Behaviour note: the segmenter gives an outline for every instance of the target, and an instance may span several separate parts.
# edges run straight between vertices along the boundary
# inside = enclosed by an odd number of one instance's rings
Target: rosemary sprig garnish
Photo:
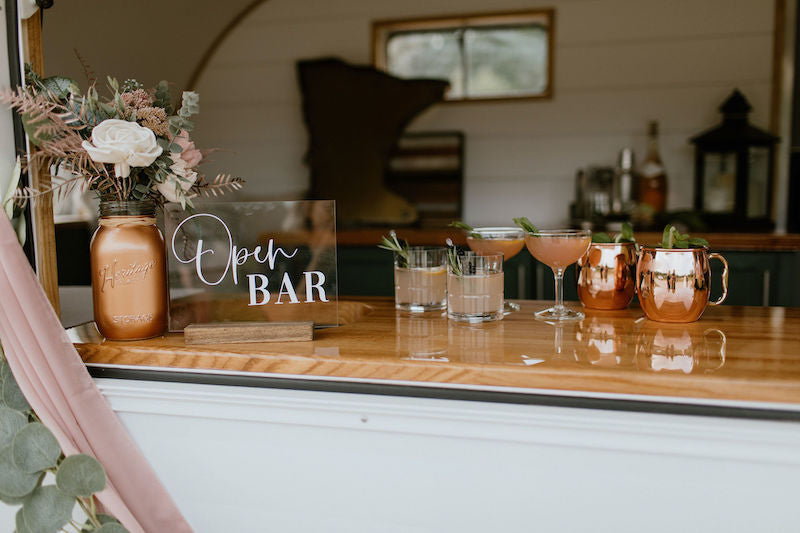
[[[682,249],[694,247],[709,247],[709,244],[707,240],[700,238],[693,238],[686,234],[682,234],[672,225],[668,224],[665,228],[662,238],[662,248],[669,249]]]
[[[459,251],[457,247],[450,238],[446,238],[446,243],[448,247],[447,255],[449,264],[452,271],[454,275],[461,277],[463,274],[461,264],[458,258],[459,254]]]
[[[408,268],[409,258],[409,252],[408,250],[409,246],[407,241],[398,239],[395,230],[391,230],[389,234],[390,235],[390,239],[384,236],[381,237],[381,242],[377,247],[394,252],[400,257],[399,266],[402,268]]]
[[[534,224],[526,217],[518,217],[513,219],[514,223],[528,233],[538,233],[538,230]]]
[[[467,224],[461,221],[453,221],[447,226],[464,230],[468,232],[470,237],[477,239],[483,239],[483,236],[478,233],[474,231],[474,228]]]

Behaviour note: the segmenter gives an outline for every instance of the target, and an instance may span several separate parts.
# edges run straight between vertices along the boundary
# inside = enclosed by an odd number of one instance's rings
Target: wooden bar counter
[[[558,326],[533,319],[533,313],[552,302],[520,300],[521,310],[498,322],[474,326],[454,323],[441,316],[413,316],[395,311],[390,299],[340,301],[340,327],[316,330],[314,341],[186,346],[181,333],[144,341],[103,342],[93,327],[83,326],[70,331],[98,386],[198,533],[225,531],[293,531],[463,533],[545,531],[563,532],[612,531],[621,533],[695,531],[794,531],[800,519],[796,498],[800,472],[800,308],[716,307],[692,325],[659,324],[645,320],[637,307],[618,312],[587,312],[584,321]]]
[[[533,319],[533,313],[551,304],[543,301],[520,301],[521,310],[498,322],[474,325],[451,322],[441,315],[413,315],[395,310],[390,299],[367,299],[358,301],[340,300],[340,327],[316,330],[314,341],[186,346],[182,334],[169,334],[161,338],[128,342],[101,342],[92,327],[84,326],[72,330],[78,351],[89,366],[96,369],[153,369],[278,378],[326,379],[341,382],[420,386],[444,390],[466,390],[646,401],[666,401],[751,408],[755,406],[800,413],[800,308],[710,307],[698,322],[687,324],[664,324],[647,320],[637,306],[621,311],[587,311],[584,321],[555,325]]]

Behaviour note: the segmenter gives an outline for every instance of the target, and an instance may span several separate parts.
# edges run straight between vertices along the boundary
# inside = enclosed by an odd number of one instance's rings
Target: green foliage
[[[633,228],[629,222],[623,222],[621,232],[615,237],[615,242],[620,243],[635,243],[636,241],[634,233]]]
[[[665,228],[662,237],[661,247],[667,249],[683,249],[697,247],[708,247],[709,243],[705,239],[699,238],[692,238],[687,234],[682,234],[673,226],[668,224]]]
[[[463,272],[462,265],[459,258],[464,252],[457,247],[449,237],[446,240],[447,248],[447,259],[450,269],[455,276],[462,276]]]
[[[528,233],[538,233],[538,230],[534,224],[526,217],[520,217],[516,218],[513,218],[514,223]]]
[[[163,108],[168,115],[172,113],[173,109],[171,101],[171,95],[169,89],[168,81],[162,80],[155,86],[154,99],[154,105]]]
[[[27,424],[27,417],[22,414],[18,411],[5,406],[0,406],[0,449],[3,449],[11,445],[15,436],[19,430]]]
[[[0,495],[13,498],[23,498],[30,494],[38,485],[43,475],[40,473],[31,473],[25,472],[18,468],[13,460],[11,447],[10,445],[0,449]]]
[[[18,386],[17,382],[13,377],[9,366],[4,359],[0,364],[0,406],[4,406],[26,414],[30,411],[30,406]]]
[[[402,268],[408,267],[409,254],[408,251],[409,246],[407,241],[398,239],[395,230],[390,230],[390,239],[382,235],[381,244],[378,245],[379,248],[391,251],[397,253],[400,259],[398,265]]]
[[[84,454],[77,454],[65,458],[59,466],[56,476],[56,486],[67,494],[76,497],[87,497],[104,489],[106,484],[106,477],[102,466],[95,458]]]
[[[17,515],[17,528],[23,527],[22,531],[27,531],[31,533],[52,533],[59,530],[71,520],[72,512],[76,502],[74,498],[52,485],[37,487],[26,500]]]
[[[636,244],[633,228],[628,222],[623,222],[621,232],[616,235],[613,239],[608,233],[602,232],[592,233],[592,243],[631,243]]]
[[[20,470],[30,473],[37,473],[50,468],[56,467],[62,452],[59,444],[52,432],[39,422],[32,422],[19,430],[13,440],[12,447],[12,457],[15,464]]]
[[[459,221],[452,221],[448,226],[464,230],[469,232],[469,236],[475,239],[483,239],[483,236],[478,233],[474,232],[474,228],[467,224],[463,222]]]
[[[104,489],[106,485],[105,471],[97,460],[87,455],[75,455],[64,458],[59,444],[52,433],[37,418],[26,401],[17,399],[19,389],[0,348],[0,389],[4,390],[3,398],[12,400],[0,406],[0,501],[10,505],[22,505],[16,516],[16,533],[55,533],[71,521],[72,510],[77,502],[89,518],[82,530],[87,533],[127,533],[126,529],[113,517],[95,513],[94,494]],[[47,472],[55,474],[56,485],[41,486]]]
[[[190,132],[194,127],[194,123],[188,119],[199,112],[199,96],[196,92],[188,91],[184,91],[182,95],[182,105],[178,111],[177,115],[171,116],[167,119],[170,135],[177,136],[183,130]]]
[[[592,235],[592,240],[591,238],[592,243],[613,243],[612,239],[607,233],[603,232],[596,232],[598,233],[593,232]]]

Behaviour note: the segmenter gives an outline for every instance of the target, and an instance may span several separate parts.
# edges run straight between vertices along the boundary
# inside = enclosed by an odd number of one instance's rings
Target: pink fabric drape
[[[10,367],[23,393],[41,420],[55,435],[65,454],[84,453],[95,457],[104,465],[108,479],[107,489],[96,495],[108,513],[113,515],[132,533],[179,533],[192,531],[152,469],[95,385],[52,308],[29,265],[6,216],[0,212],[0,338]]]

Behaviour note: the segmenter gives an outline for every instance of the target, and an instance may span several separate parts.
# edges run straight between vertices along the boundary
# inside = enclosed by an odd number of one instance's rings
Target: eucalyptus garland
[[[83,454],[65,456],[52,432],[42,424],[22,394],[0,347],[0,501],[13,506],[22,505],[15,517],[15,533],[126,533],[127,529],[111,516],[97,512],[95,495],[106,487],[106,474],[101,464],[93,457]],[[73,521],[72,514],[76,505],[80,506],[88,518],[84,524]],[[47,473],[54,475],[55,484],[43,485]]]

